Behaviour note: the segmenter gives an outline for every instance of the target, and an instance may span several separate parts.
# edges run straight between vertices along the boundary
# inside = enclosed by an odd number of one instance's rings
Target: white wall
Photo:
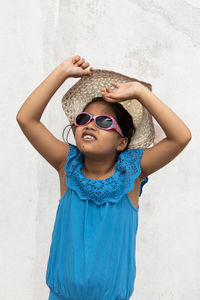
[[[0,291],[0,299],[9,300],[48,300],[49,290],[45,283],[45,276],[52,231],[60,194],[59,179],[57,173],[36,151],[23,134],[16,120],[16,115],[19,109],[28,96],[51,71],[62,61],[70,56],[79,55],[87,59],[94,68],[113,70],[151,83],[155,94],[177,114],[187,125],[192,133],[192,139],[184,151],[169,164],[150,176],[140,201],[139,222],[136,253],[137,273],[133,300],[200,300],[200,233],[200,203],[198,186],[200,178],[198,148],[200,142],[199,127],[200,90],[199,85],[200,71],[200,5],[198,0],[165,0],[161,1],[135,0],[113,1],[109,0],[33,1],[9,1],[1,2],[0,29],[1,39],[0,58],[1,106],[0,110],[1,164],[0,236],[1,240]],[[62,130],[68,123],[61,106],[61,99],[67,89],[79,79],[69,79],[58,90],[47,107],[41,120],[56,137],[62,139]]]

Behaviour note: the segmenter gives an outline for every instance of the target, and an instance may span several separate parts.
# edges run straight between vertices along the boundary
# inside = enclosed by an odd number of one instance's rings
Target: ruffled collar
[[[65,165],[66,183],[68,187],[74,190],[82,200],[90,200],[94,202],[98,205],[108,202],[117,203],[124,195],[126,193],[134,188],[134,182],[141,172],[137,165],[137,150],[143,150],[141,149],[129,149],[119,154],[117,160],[115,168],[115,172],[109,177],[105,179],[91,179],[84,176],[83,169],[83,155],[75,145],[69,144],[69,148],[68,157],[67,161]]]

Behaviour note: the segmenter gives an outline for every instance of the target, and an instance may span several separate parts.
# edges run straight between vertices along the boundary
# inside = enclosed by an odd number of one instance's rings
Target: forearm
[[[16,117],[17,121],[22,123],[26,123],[32,120],[36,120],[39,121],[45,108],[52,97],[57,90],[68,77],[68,76],[65,69],[64,69],[59,65],[48,75],[46,79],[42,81],[40,85],[32,92],[21,107]]]
[[[156,120],[162,128],[166,135],[168,139],[170,139],[176,141],[181,144],[186,142],[191,139],[192,135],[189,129],[179,117],[165,104],[147,88],[140,84],[138,88],[137,98],[139,102],[143,105]]]

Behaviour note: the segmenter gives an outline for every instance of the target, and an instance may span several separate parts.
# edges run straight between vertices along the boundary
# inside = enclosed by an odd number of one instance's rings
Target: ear
[[[126,147],[128,143],[128,138],[126,137],[122,138],[121,137],[119,144],[120,145],[118,145],[116,150],[121,151],[123,151]]]

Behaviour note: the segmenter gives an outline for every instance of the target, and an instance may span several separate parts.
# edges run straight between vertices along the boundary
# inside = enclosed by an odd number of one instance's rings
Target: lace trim
[[[134,188],[134,183],[136,178],[140,175],[141,171],[140,166],[140,161],[144,150],[143,148],[131,149],[126,150],[119,155],[116,164],[115,173],[109,177],[105,179],[98,179],[94,180],[85,177],[82,170],[83,166],[83,155],[75,145],[69,144],[69,149],[67,161],[65,165],[66,182],[67,186],[74,190],[82,200],[90,200],[94,202],[98,205],[104,204],[108,201],[114,203],[118,202],[123,196]],[[140,188],[140,196],[142,193],[142,189],[144,184],[149,180],[147,176],[142,182]]]

